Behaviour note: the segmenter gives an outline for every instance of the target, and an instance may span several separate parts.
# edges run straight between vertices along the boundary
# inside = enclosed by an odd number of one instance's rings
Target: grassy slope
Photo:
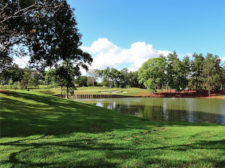
[[[144,121],[144,120],[116,112],[93,106],[42,94],[22,91],[18,91],[7,94],[0,93],[0,117],[1,127],[0,150],[0,167],[198,167],[223,167],[225,164],[225,126],[204,124],[173,123]]]

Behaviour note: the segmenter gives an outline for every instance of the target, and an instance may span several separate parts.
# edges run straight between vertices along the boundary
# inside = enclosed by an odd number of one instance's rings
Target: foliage
[[[162,56],[158,58],[149,59],[149,60],[145,62],[139,70],[138,74],[139,82],[145,86],[146,88],[151,89],[155,92],[158,89],[162,88],[164,82],[165,76],[165,71],[166,59]]]
[[[146,61],[140,69],[138,74],[139,82],[149,89],[153,89],[155,91],[166,86],[166,88],[175,89],[178,91],[181,91],[188,88],[189,89],[203,90],[206,89],[209,91],[209,96],[211,90],[216,90],[223,89],[224,83],[224,72],[225,70],[221,63],[221,61],[218,56],[214,56],[208,53],[205,59],[202,54],[193,53],[193,58],[194,58],[191,62],[188,56],[184,57],[181,62],[177,55],[175,51],[166,57],[162,56],[158,58],[148,59],[150,60]]]
[[[77,28],[77,23],[74,16],[73,11],[65,0],[27,0],[22,2],[19,0],[14,1],[4,1],[1,4],[2,8],[0,13],[2,17],[0,18],[1,28],[0,54],[1,58],[0,63],[5,63],[6,61],[9,65],[12,61],[12,55],[23,57],[28,53],[30,57],[30,62],[32,66],[42,71],[47,67],[61,68],[66,66],[59,65],[64,62],[73,66],[72,68],[76,71],[76,75],[80,74],[80,68],[88,69],[88,64],[92,63],[92,58],[88,53],[84,52],[79,48],[82,44],[80,40],[81,36]],[[67,81],[66,87],[71,86],[71,81]],[[1,71],[5,70],[1,66]],[[68,73],[67,77],[71,75]],[[64,71],[65,73],[70,71]]]
[[[78,76],[76,80],[75,78],[75,83],[79,85],[77,86],[84,87],[82,86],[87,86],[87,81],[88,77],[86,76],[79,76],[79,78]]]
[[[192,75],[191,73],[192,88],[196,89],[198,90],[202,88],[204,77],[203,76],[204,61],[205,59],[202,54],[198,54],[194,53],[193,55],[194,59],[191,63],[191,67]]]
[[[114,68],[109,68],[109,67],[103,70],[97,70],[97,71],[99,75],[103,80],[103,86],[106,86],[110,88],[115,87],[119,87],[123,88],[130,87],[136,87],[141,86],[138,83],[138,73],[136,72],[128,72],[128,70],[129,69],[125,68],[121,70],[118,70]]]
[[[221,85],[222,69],[220,65],[220,58],[219,60],[218,56],[214,56],[211,54],[207,54],[207,55],[204,61],[203,70],[203,85],[209,92],[209,97],[210,95],[210,91],[213,90],[217,90],[219,89]]]
[[[90,69],[88,72],[88,73],[90,77],[89,76],[87,83],[88,81],[88,86],[93,85],[91,86],[95,86],[97,83],[97,78],[99,77],[98,70],[96,69]]]

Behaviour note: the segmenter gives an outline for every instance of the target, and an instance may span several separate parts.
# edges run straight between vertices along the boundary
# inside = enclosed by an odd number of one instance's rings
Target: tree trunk
[[[166,87],[167,93],[168,91],[168,83],[167,81]]]
[[[208,96],[210,97],[211,96],[211,92],[209,88],[208,90]]]
[[[68,100],[69,96],[69,87],[67,85],[66,97]]]
[[[61,87],[61,98],[62,96],[62,85]]]

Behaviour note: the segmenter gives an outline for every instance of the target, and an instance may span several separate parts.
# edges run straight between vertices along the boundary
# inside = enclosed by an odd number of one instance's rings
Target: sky
[[[75,11],[75,15],[79,31],[82,35],[82,49],[86,50],[93,56],[94,60],[92,67],[102,69],[108,66],[120,69],[126,67],[131,70],[137,70],[147,59],[159,56],[161,54],[165,55],[175,50],[181,58],[186,55],[190,55],[195,52],[204,54],[208,53],[212,53],[221,57],[225,62],[225,0],[68,0],[68,2]]]
[[[157,57],[161,54],[166,55],[172,51],[176,51],[181,59],[187,55],[191,55],[195,52],[204,54],[211,53],[217,55],[225,62],[225,0],[67,0],[71,7],[75,9],[74,13],[79,31],[82,35],[82,49],[88,52],[93,56],[94,60],[90,69],[103,69],[107,67],[112,67],[120,69],[127,68],[133,71],[138,70],[144,62],[151,58]],[[17,59],[16,62],[22,65],[29,60],[23,60]]]

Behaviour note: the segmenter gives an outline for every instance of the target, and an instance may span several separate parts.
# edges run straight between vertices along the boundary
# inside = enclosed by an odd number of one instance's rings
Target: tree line
[[[26,0],[22,1],[18,0],[12,1],[5,0],[0,2],[0,84],[10,84],[11,86],[20,87],[26,89],[30,87],[36,87],[40,84],[58,86],[66,88],[67,98],[70,92],[73,93],[77,86],[94,86],[98,85],[110,87],[135,87],[151,89],[155,92],[161,89],[175,89],[179,91],[187,89],[204,90],[208,90],[210,96],[211,90],[215,90],[224,89],[225,81],[225,68],[218,56],[211,54],[204,56],[201,54],[193,54],[193,57],[186,57],[180,61],[175,51],[167,56],[161,56],[157,58],[150,59],[144,63],[138,71],[134,72],[129,72],[127,68],[120,70],[113,68],[107,68],[103,70],[88,70],[88,76],[81,76],[81,67],[87,71],[93,60],[90,54],[81,50],[81,35],[78,30],[76,20],[73,12],[66,0]],[[29,66],[26,68],[21,68],[13,62],[14,57],[24,57],[26,56],[30,57]],[[103,82],[97,82],[99,77]]]
[[[19,68],[16,64],[3,73],[1,73],[1,84],[14,84],[15,87],[19,86],[26,89],[29,86],[37,87],[39,84],[52,86],[53,87],[60,86],[61,90],[65,87],[67,88],[67,92],[73,93],[76,87],[91,86],[103,86],[111,88],[130,88],[128,87],[146,88],[156,92],[162,89],[181,91],[186,90],[208,90],[210,96],[211,91],[222,90],[225,86],[225,67],[218,56],[211,54],[207,54],[204,58],[203,54],[198,54],[194,53],[191,58],[187,56],[180,60],[175,51],[166,56],[161,56],[147,60],[138,71],[133,72],[128,70],[127,68],[120,70],[113,68],[107,68],[102,70],[92,69],[88,71],[88,76],[81,76],[80,72],[72,68],[73,66],[67,62],[62,63],[62,65],[57,68],[53,68],[48,70],[43,73],[26,68],[25,69]]]
[[[193,89],[198,91],[201,90],[208,90],[208,94],[210,95],[211,91],[215,91],[217,90],[224,89],[225,85],[225,67],[223,63],[223,66],[221,60],[218,56],[208,53],[204,58],[203,54],[198,54],[194,53],[191,59],[187,56],[181,60],[179,59],[177,54],[174,52],[166,56],[161,56],[157,58],[150,59],[144,63],[140,69],[139,68],[138,74],[139,82],[143,84],[146,88],[151,89],[156,92],[159,89],[176,89],[177,91],[181,91],[187,89]]]

